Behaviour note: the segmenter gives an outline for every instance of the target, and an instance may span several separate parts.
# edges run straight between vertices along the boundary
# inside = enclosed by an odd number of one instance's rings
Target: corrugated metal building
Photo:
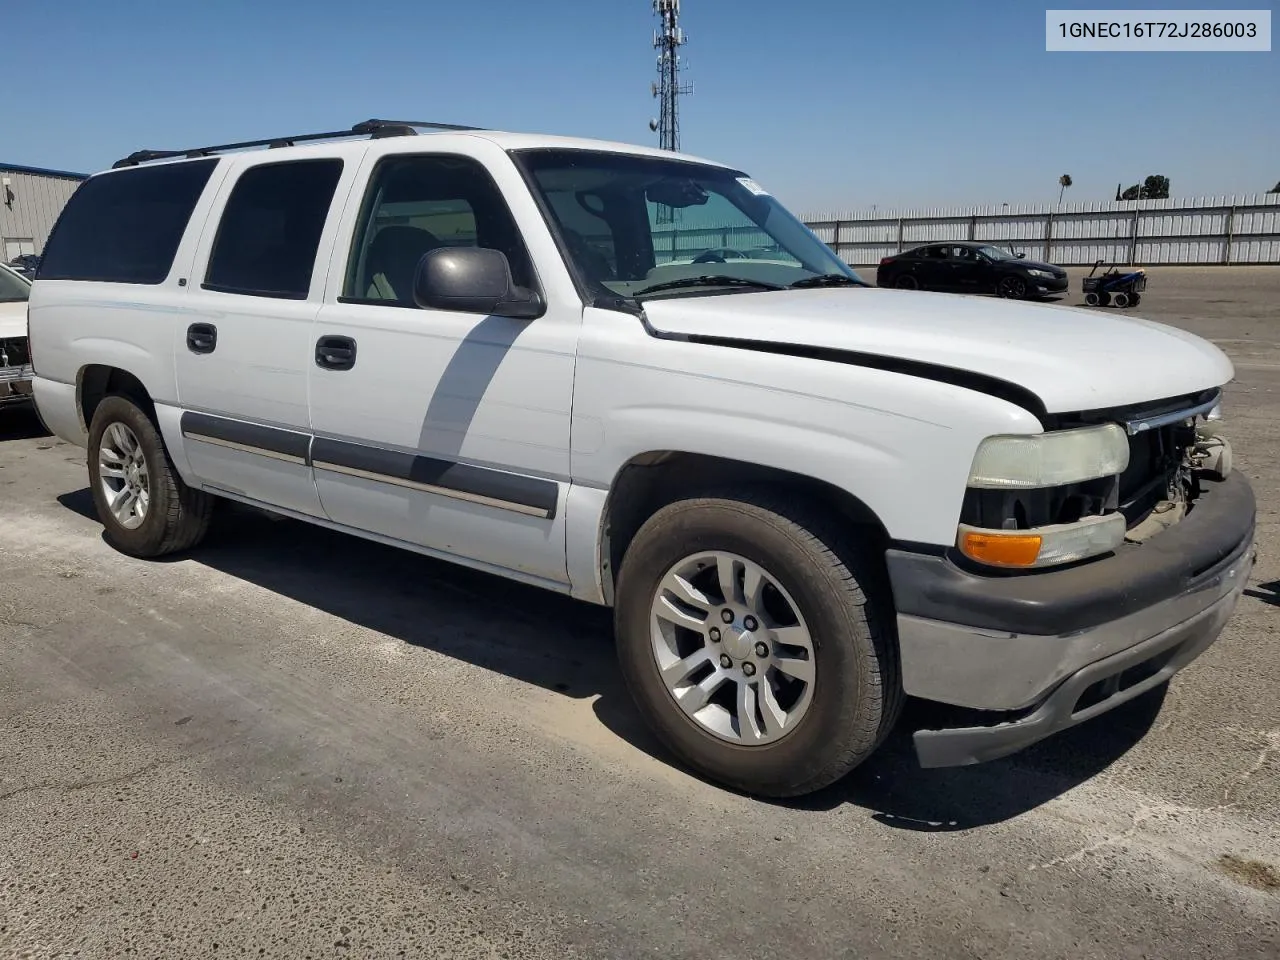
[[[51,230],[64,205],[86,175],[62,171],[0,163],[0,259],[7,263],[21,254],[40,254]]]

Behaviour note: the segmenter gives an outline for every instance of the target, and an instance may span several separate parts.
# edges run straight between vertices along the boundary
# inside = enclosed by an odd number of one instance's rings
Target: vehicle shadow
[[[616,666],[611,611],[554,593],[224,501],[208,538],[191,554],[173,559],[188,559],[371,630],[576,699],[595,698],[592,708],[599,722],[620,739],[662,763],[681,766],[657,741],[637,713]],[[1164,687],[1008,759],[966,768],[923,771],[915,762],[910,733],[932,721],[930,705],[910,702],[900,726],[877,754],[844,781],[819,793],[781,805],[798,810],[828,810],[847,803],[866,810],[886,826],[907,830],[960,831],[999,823],[1035,809],[1101,772],[1136,743],[1154,722],[1164,698]],[[56,498],[67,509],[97,522],[89,490],[83,489]]]
[[[0,443],[14,440],[33,439],[50,436],[32,407],[28,403],[20,406],[0,407]]]
[[[1263,583],[1259,583],[1256,588],[1251,587],[1244,590],[1244,595],[1261,601],[1270,605],[1280,607],[1280,580]]]

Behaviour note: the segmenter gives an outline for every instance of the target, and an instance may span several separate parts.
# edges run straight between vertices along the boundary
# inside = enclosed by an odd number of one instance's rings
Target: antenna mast
[[[678,98],[684,95],[693,95],[693,84],[681,82],[679,76],[682,61],[677,50],[688,41],[679,23],[680,0],[653,0],[653,8],[661,23],[660,29],[654,32],[654,46],[659,52],[657,60],[659,80],[651,84],[652,95],[660,101],[659,120],[650,122],[650,129],[659,133],[660,148],[673,151],[680,150],[680,133],[678,113]]]

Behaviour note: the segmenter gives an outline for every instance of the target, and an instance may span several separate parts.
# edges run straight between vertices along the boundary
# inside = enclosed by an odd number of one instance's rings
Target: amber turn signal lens
[[[1002,534],[965,531],[960,538],[959,547],[962,553],[971,559],[985,564],[1009,567],[1031,567],[1037,562],[1043,540],[1040,535],[1021,533]]]

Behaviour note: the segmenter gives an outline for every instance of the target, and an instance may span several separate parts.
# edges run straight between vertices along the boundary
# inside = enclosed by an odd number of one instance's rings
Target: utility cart
[[[1083,279],[1082,286],[1085,297],[1086,304],[1090,306],[1107,306],[1112,304],[1120,308],[1135,307],[1140,303],[1142,291],[1146,289],[1146,275],[1144,270],[1139,268],[1123,273],[1113,266],[1101,275],[1095,276],[1097,269],[1105,261],[1101,260],[1096,261],[1089,275]]]

